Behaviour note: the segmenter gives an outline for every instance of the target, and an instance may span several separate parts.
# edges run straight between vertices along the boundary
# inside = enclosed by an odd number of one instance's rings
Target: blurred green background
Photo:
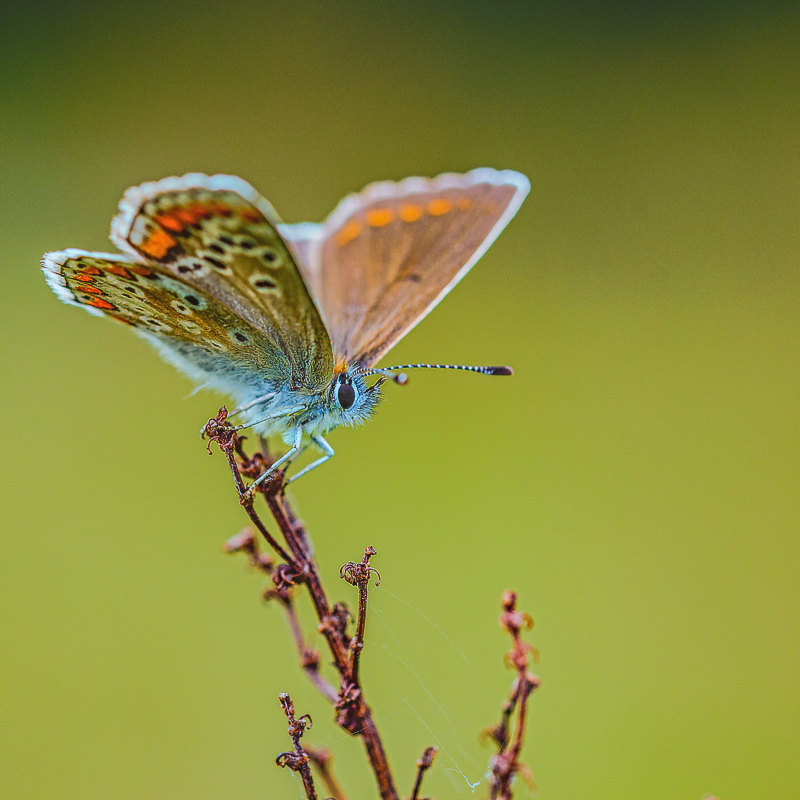
[[[43,251],[73,246],[107,251],[107,225],[126,186],[191,170],[232,172],[252,181],[288,221],[322,218],[342,195],[372,180],[490,165],[523,170],[534,188],[519,214],[466,281],[392,353],[391,359],[513,364],[517,377],[500,381],[449,373],[416,373],[406,389],[389,386],[377,417],[367,428],[333,433],[336,460],[299,483],[292,495],[314,538],[332,596],[353,599],[337,568],[374,544],[384,581],[373,595],[363,678],[403,793],[409,794],[416,758],[428,743],[441,748],[424,793],[443,799],[486,795],[487,750],[477,733],[495,721],[513,675],[501,663],[507,644],[496,625],[501,591],[513,587],[535,619],[543,686],[534,698],[525,753],[542,798],[754,798],[795,796],[800,782],[800,671],[799,508],[800,11],[771,4],[405,4],[148,3],[38,5],[3,11],[0,136],[5,289],[2,293],[3,530],[0,795],[9,798],[300,798],[300,785],[272,762],[288,744],[276,693],[286,691],[317,721],[307,741],[330,747],[350,799],[376,796],[359,741],[348,740],[299,671],[279,609],[259,605],[260,578],[220,552],[220,542],[245,525],[222,456],[208,457],[196,433],[222,398],[188,394],[189,384],[125,329],[58,303],[37,269]]]

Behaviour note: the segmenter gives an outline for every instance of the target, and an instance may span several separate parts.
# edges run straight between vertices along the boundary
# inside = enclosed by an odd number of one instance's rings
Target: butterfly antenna
[[[407,383],[408,377],[402,372],[397,373],[396,370],[417,369],[448,369],[474,372],[486,375],[501,375],[508,376],[513,375],[513,369],[508,366],[485,366],[463,365],[420,363],[397,365],[384,368],[373,368],[360,371],[362,375],[380,374],[400,385]]]

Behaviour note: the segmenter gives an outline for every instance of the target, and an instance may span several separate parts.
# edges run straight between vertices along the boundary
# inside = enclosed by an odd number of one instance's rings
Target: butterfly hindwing
[[[285,234],[299,242],[297,248],[307,260],[303,267],[304,275],[318,300],[337,356],[366,365],[372,365],[423,318],[469,270],[515,214],[530,187],[526,178],[518,172],[481,168],[463,175],[445,174],[433,179],[416,178],[371,184],[357,194],[346,197],[323,224],[321,235],[311,227],[296,226],[297,234]]]
[[[146,265],[123,256],[72,250],[47,253],[42,260],[42,267],[50,286],[63,301],[82,307],[94,314],[105,315],[132,327],[155,344],[166,358],[206,384],[236,392],[248,386],[263,386],[265,382],[278,384],[289,380],[290,364],[282,351],[249,322],[236,315],[214,298],[154,265]]]
[[[120,212],[112,223],[111,238],[123,251],[176,277],[189,286],[204,292],[264,335],[283,355],[291,368],[288,383],[293,389],[315,391],[329,384],[333,371],[333,356],[329,336],[290,251],[277,230],[277,217],[269,204],[247,183],[233,176],[192,174],[129,188],[120,204]]]

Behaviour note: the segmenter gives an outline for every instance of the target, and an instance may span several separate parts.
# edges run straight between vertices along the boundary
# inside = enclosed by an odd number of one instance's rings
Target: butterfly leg
[[[281,466],[295,457],[301,449],[303,434],[302,428],[297,427],[294,440],[290,448],[284,455],[279,458],[266,470],[258,478],[257,477],[246,491],[247,497],[252,497],[256,487],[269,477]]]
[[[313,469],[330,459],[335,453],[330,444],[321,436],[317,435],[312,437],[313,442],[325,453],[321,457],[309,464],[287,480],[287,483],[291,483],[309,472]]]
[[[259,404],[265,404],[270,400],[274,398],[277,393],[273,391],[255,398],[251,401],[237,407],[228,413],[227,418],[229,419]]]

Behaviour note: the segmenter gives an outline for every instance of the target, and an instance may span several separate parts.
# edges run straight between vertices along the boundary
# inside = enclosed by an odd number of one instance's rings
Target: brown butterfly
[[[111,228],[111,238],[124,254],[93,253],[74,249],[47,253],[41,262],[48,284],[63,301],[128,324],[199,385],[218,389],[235,397],[245,424],[265,435],[279,433],[290,447],[249,489],[289,463],[312,441],[324,454],[290,478],[297,479],[335,454],[323,435],[339,425],[351,425],[368,420],[379,399],[379,387],[388,378],[405,382],[395,371],[412,368],[450,368],[492,375],[512,375],[511,368],[429,364],[375,367],[376,362],[435,307],[476,262],[516,212],[529,189],[529,181],[518,172],[480,168],[467,173],[375,183],[343,199],[324,223],[281,224],[269,203],[244,181],[234,176],[189,174],[131,188],[125,194]],[[380,378],[368,387],[366,377],[377,374]]]

